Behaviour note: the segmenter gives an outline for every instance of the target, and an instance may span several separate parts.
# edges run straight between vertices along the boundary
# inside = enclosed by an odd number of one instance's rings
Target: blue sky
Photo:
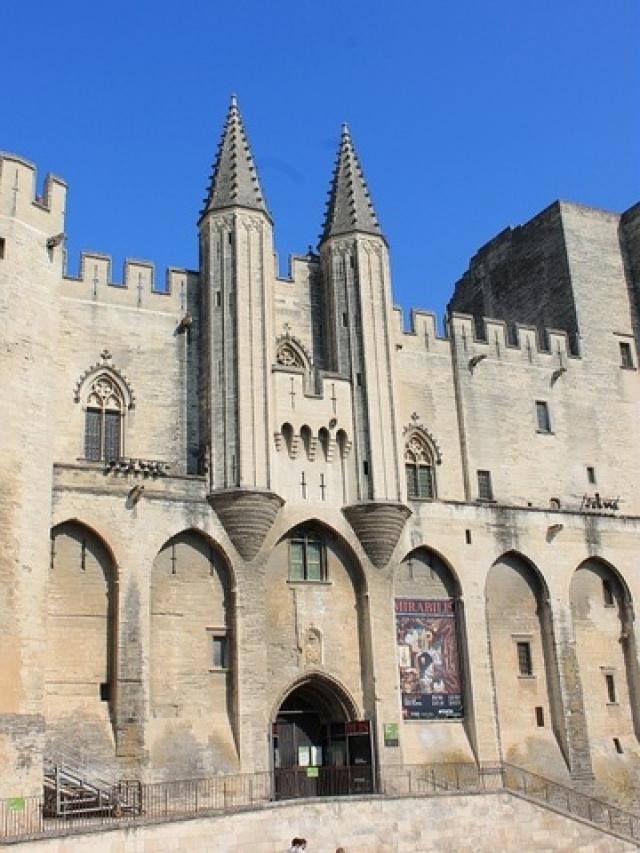
[[[480,246],[508,225],[524,222],[558,197],[619,211],[640,200],[640,4],[635,0],[462,0],[458,2],[321,0],[182,0],[112,0],[108,3],[11,1],[0,15],[0,73],[5,84],[0,115],[0,149],[17,153],[68,181],[69,272],[76,273],[81,248],[112,254],[118,279],[124,257],[148,258],[158,265],[197,267],[196,221],[231,93],[236,91],[275,228],[281,271],[286,271],[288,254],[306,251],[319,235],[341,122],[348,121],[391,252],[394,298],[401,305],[429,308],[441,316],[454,284]]]

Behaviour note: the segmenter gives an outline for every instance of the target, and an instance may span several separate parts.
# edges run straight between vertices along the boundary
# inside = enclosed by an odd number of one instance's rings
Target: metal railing
[[[632,813],[592,796],[509,764],[503,764],[503,782],[505,789],[521,794],[528,798],[547,805],[564,814],[591,822],[605,829],[635,840],[640,840],[640,815]]]
[[[153,783],[121,782],[111,787],[108,801],[101,811],[90,814],[49,815],[44,797],[29,797],[0,800],[0,840],[13,840],[71,833],[117,825],[125,826],[174,818],[217,813],[233,809],[250,809],[276,799],[283,800],[309,796],[350,796],[369,793],[393,797],[425,797],[502,791],[515,793],[567,815],[591,822],[605,830],[638,841],[640,837],[640,816],[514,766],[505,764],[442,763],[427,765],[395,765],[379,768],[377,779],[358,768],[318,768],[318,777],[303,770],[281,771],[219,776],[190,780]]]
[[[498,763],[487,763],[479,765],[468,763],[440,763],[428,765],[394,765],[382,767],[379,771],[378,792],[388,796],[430,796],[441,795],[453,792],[475,793],[500,790],[504,789],[502,770],[502,765]]]

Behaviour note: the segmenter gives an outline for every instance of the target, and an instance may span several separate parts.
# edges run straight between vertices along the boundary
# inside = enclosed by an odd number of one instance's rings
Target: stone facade
[[[272,227],[236,102],[230,108],[207,199],[200,217],[200,270],[170,269],[162,290],[148,261],[127,260],[122,283],[114,282],[108,256],[84,253],[77,279],[65,275],[63,181],[48,177],[43,197],[35,197],[35,167],[12,154],[0,159],[0,366],[5,416],[0,438],[0,796],[36,794],[41,790],[43,757],[72,753],[101,774],[158,780],[270,769],[274,761],[273,724],[291,696],[316,697],[330,716],[372,723],[374,764],[502,760],[633,803],[640,787],[640,690],[633,604],[640,599],[640,456],[637,448],[640,206],[619,215],[559,201],[523,227],[502,233],[477,254],[455,290],[442,337],[432,314],[414,310],[408,331],[392,302],[387,243],[378,224],[349,132],[343,129],[319,251],[291,259],[289,278],[276,276]],[[396,599],[449,602],[454,615],[463,716],[412,719],[402,702],[393,604]],[[398,741],[384,736],[389,723],[398,725]]]

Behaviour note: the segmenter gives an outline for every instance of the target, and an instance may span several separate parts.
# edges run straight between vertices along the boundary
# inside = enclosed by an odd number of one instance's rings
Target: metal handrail
[[[0,840],[47,836],[81,828],[136,824],[145,821],[216,813],[235,808],[251,808],[273,800],[278,796],[274,771],[261,773],[226,775],[169,782],[147,783],[124,781],[109,788],[109,800],[100,800],[92,814],[74,812],[73,808],[53,816],[46,812],[44,797],[15,798],[0,801]],[[446,762],[437,764],[389,765],[378,768],[378,777],[371,789],[380,796],[445,796],[453,793],[512,792],[539,804],[544,804],[571,817],[589,821],[602,829],[636,841],[640,840],[640,816],[514,765],[498,763],[484,764]],[[349,795],[339,788],[327,790],[328,796]],[[301,788],[298,796],[306,796],[305,788]]]
[[[588,820],[592,823],[629,836],[634,839],[640,839],[640,815],[634,813],[601,799],[558,782],[546,778],[520,767],[505,762],[504,767],[504,783],[505,789],[523,794],[529,799],[544,803],[570,816]],[[553,797],[553,793],[560,793],[564,799],[559,803]],[[522,781],[520,785],[514,784],[514,775]],[[576,807],[576,802],[580,803],[584,808]]]

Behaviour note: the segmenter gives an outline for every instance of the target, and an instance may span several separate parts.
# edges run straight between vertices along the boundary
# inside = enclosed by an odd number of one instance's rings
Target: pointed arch
[[[609,575],[618,587],[621,598],[621,603],[633,605],[633,600],[631,592],[627,582],[623,575],[615,565],[605,558],[601,556],[594,556],[583,559],[576,567],[576,572],[583,568],[591,566],[595,567],[599,567],[604,575]],[[575,571],[571,579],[571,583],[575,576]]]
[[[337,529],[313,516],[299,519],[298,523],[281,532],[271,550],[266,568],[265,589],[267,663],[272,700],[291,691],[303,672],[305,680],[315,673],[325,679],[322,683],[343,685],[356,700],[349,703],[351,714],[357,703],[359,708],[372,707],[371,685],[364,677],[370,666],[371,630],[365,573],[350,542]],[[310,636],[321,638],[321,648],[308,650],[304,640]]]
[[[485,583],[485,602],[490,662],[495,688],[494,700],[499,728],[499,741],[503,759],[539,773],[548,770],[565,777],[570,758],[555,639],[555,629],[546,580],[536,564],[520,551],[510,549],[495,559],[488,571]]]
[[[74,402],[78,403],[88,399],[92,392],[90,386],[94,385],[101,377],[113,387],[114,393],[119,397],[124,408],[128,410],[135,408],[136,398],[132,387],[127,377],[113,362],[111,353],[105,349],[100,355],[99,361],[85,370],[78,379],[74,388]]]
[[[118,587],[117,566],[112,550],[106,540],[90,526],[75,518],[60,522],[51,529],[51,552],[47,588],[47,650],[45,676],[47,715],[52,741],[57,741],[69,727],[74,728],[80,741],[85,737],[95,737],[96,744],[88,742],[82,745],[89,752],[98,751],[106,760],[113,757],[113,722],[116,706],[117,663]],[[84,719],[95,721],[96,731],[92,736],[83,726]]]
[[[333,719],[337,721],[341,717],[343,721],[358,720],[363,718],[363,714],[352,694],[341,681],[327,673],[319,670],[309,670],[291,682],[288,686],[281,690],[272,706],[271,715],[271,723],[275,722],[280,711],[286,704],[288,698],[298,691],[302,692],[326,708]]]
[[[301,533],[323,543],[325,547],[330,546],[337,550],[341,559],[348,567],[355,589],[360,592],[366,592],[367,584],[366,576],[355,550],[346,537],[332,525],[314,516],[310,516],[291,526],[277,538],[276,545],[286,543]]]
[[[397,566],[394,573],[394,601],[399,687],[401,697],[403,718],[416,720],[463,719],[468,741],[464,748],[469,749],[476,739],[473,729],[472,697],[468,667],[468,647],[461,590],[459,579],[450,562],[439,553],[425,544],[412,549]]]
[[[549,591],[546,579],[534,561],[517,549],[509,549],[497,557],[492,564],[491,568],[504,561],[508,562],[513,566],[519,565],[526,569],[530,574],[530,579],[528,582],[535,594],[539,595],[541,602],[548,602],[549,598]]]
[[[450,593],[450,597],[454,597],[458,598],[462,597],[462,589],[459,577],[451,562],[439,551],[430,545],[423,543],[412,548],[402,559],[399,564],[399,567],[405,565],[410,561],[422,557],[426,557],[425,563],[429,568],[440,576],[447,575],[447,592]]]
[[[623,576],[615,566],[600,556],[585,558],[577,567],[571,579],[569,593],[577,658],[584,687],[583,693],[586,713],[590,723],[590,737],[594,746],[593,759],[596,775],[619,786],[622,781],[608,779],[610,772],[608,753],[612,752],[612,735],[616,736],[625,753],[640,758],[640,673],[638,665],[637,643],[633,602],[630,590]],[[621,772],[628,776],[627,783],[631,785],[632,773],[626,765]]]
[[[235,579],[227,555],[211,537],[197,528],[189,527],[174,534],[161,545],[153,562],[150,587],[150,695],[155,763],[164,764],[164,750],[170,753],[174,773],[233,771],[237,765],[237,749],[238,727],[235,686],[237,677]],[[196,720],[199,734],[193,755],[182,757],[182,742],[191,735]]]

